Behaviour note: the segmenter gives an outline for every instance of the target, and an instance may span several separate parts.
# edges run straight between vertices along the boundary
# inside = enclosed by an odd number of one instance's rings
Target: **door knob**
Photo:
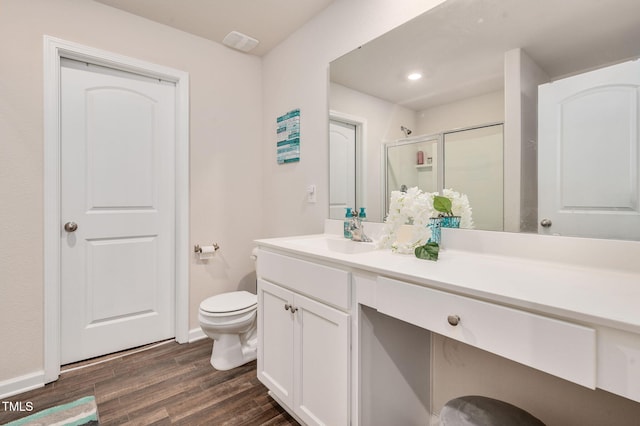
[[[541,220],[540,224],[541,226],[546,228],[551,227],[552,223],[553,222],[549,219],[545,218]]]
[[[77,230],[78,226],[75,222],[67,222],[64,226],[65,231],[70,232],[74,232]]]

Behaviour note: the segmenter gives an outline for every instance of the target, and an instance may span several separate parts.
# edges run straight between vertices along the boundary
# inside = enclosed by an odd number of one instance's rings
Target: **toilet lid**
[[[200,307],[203,311],[215,313],[233,312],[249,308],[257,304],[257,296],[246,291],[238,291],[234,292],[229,292],[207,298],[201,303]]]

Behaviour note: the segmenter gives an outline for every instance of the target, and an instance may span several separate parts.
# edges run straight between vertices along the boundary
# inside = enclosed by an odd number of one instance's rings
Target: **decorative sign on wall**
[[[295,109],[277,118],[277,160],[278,164],[282,164],[300,161],[300,109]]]

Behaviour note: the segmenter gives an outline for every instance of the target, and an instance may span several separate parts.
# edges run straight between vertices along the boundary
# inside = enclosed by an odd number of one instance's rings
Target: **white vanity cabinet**
[[[587,257],[580,263],[565,264],[535,257],[528,250],[509,256],[502,253],[487,255],[449,248],[436,263],[381,250],[359,250],[367,247],[330,244],[341,238],[337,234],[258,240],[258,376],[276,400],[306,425],[347,425],[428,424],[448,399],[468,392],[487,393],[529,409],[548,424],[630,424],[625,419],[640,416],[640,375],[640,318],[637,303],[640,298],[640,267],[628,266],[625,260],[640,257],[640,246],[610,243],[611,257],[629,270],[615,270],[616,263],[599,265],[598,260]],[[477,246],[532,247],[535,254],[552,252],[547,239],[523,235],[484,235],[465,230],[464,239],[478,237]],[[589,239],[556,238],[553,253],[582,248],[581,256],[597,252]],[[509,374],[494,383],[488,373],[502,374],[503,369]],[[513,245],[511,239],[516,237],[521,245]],[[519,390],[510,395],[509,386]]]
[[[350,373],[350,315],[347,311],[350,294],[350,274],[342,270],[260,250],[258,257],[258,378],[270,391],[272,396],[307,425],[349,425]]]

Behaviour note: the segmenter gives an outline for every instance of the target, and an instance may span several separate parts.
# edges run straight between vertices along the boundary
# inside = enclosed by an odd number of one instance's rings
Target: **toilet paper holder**
[[[194,252],[197,253],[202,253],[202,249],[200,245],[195,245],[194,248]],[[212,245],[215,251],[216,251],[220,248],[218,244],[217,243],[213,243]]]

